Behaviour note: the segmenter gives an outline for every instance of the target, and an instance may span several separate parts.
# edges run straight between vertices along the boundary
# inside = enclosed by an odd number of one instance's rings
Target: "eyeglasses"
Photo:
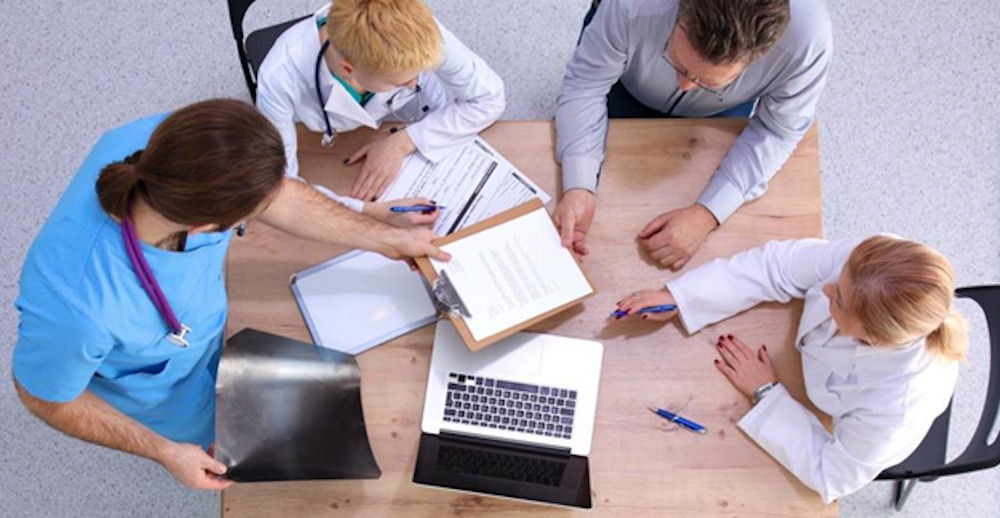
[[[728,88],[732,85],[742,72],[738,73],[723,85],[719,86],[710,86],[702,82],[700,78],[691,74],[688,69],[678,64],[670,56],[670,50],[676,28],[671,32],[671,36],[668,40],[666,47],[661,55],[666,62],[680,75],[698,87],[711,93],[721,100]]]
[[[403,123],[414,123],[419,121],[424,118],[430,109],[428,105],[424,104],[421,84],[416,84],[414,88],[399,88],[386,102],[389,109],[391,118]]]

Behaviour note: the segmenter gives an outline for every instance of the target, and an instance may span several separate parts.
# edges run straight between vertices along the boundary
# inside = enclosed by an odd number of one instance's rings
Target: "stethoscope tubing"
[[[126,214],[121,223],[121,232],[128,257],[141,284],[154,305],[170,329],[175,342],[182,346],[187,346],[184,336],[190,329],[180,322],[165,296],[145,258],[140,245],[135,228],[131,220],[131,205],[126,210]]]

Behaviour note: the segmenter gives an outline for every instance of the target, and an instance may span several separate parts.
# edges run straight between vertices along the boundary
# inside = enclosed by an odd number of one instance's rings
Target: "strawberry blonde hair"
[[[421,0],[335,0],[329,12],[325,29],[331,45],[353,65],[368,73],[381,74],[429,70],[436,67],[442,56],[442,36],[429,7]]]
[[[879,345],[901,344],[919,337],[926,337],[926,348],[942,357],[953,360],[964,359],[967,346],[967,324],[954,308],[955,275],[950,263],[943,255],[925,244],[881,235],[866,239],[853,250],[846,265],[847,271],[853,283],[850,311],[859,318],[868,337]]]

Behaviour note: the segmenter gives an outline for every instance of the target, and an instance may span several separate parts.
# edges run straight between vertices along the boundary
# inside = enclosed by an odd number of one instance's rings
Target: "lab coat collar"
[[[804,305],[796,340],[796,343],[802,354],[808,354],[824,365],[842,379],[846,379],[851,372],[855,365],[859,345],[853,337],[836,334],[837,326],[829,311],[829,300],[822,291],[822,286],[830,280],[826,280],[809,289],[804,298]],[[806,344],[802,341],[808,334],[815,330],[819,332],[814,336],[810,336],[810,343]],[[821,326],[827,326],[823,329],[816,330]]]
[[[330,94],[323,109],[331,116],[331,122],[335,128],[339,125],[333,120],[338,118],[348,120],[374,129],[378,127],[378,121],[360,104],[354,98],[339,81],[333,78],[325,63],[321,66],[320,75],[321,88],[325,91],[329,88]],[[377,102],[378,96],[374,96],[368,103]]]
[[[802,349],[802,354],[807,354],[828,368],[841,379],[847,379],[851,372],[856,366],[860,346],[852,337],[836,334],[836,324],[830,319],[830,332],[834,335],[824,342],[807,344]]]
[[[796,338],[796,343],[800,344],[804,336],[817,327],[832,318],[829,309],[829,300],[822,291],[822,286],[828,282],[828,280],[811,287],[806,293],[804,299],[803,312],[801,316]]]
[[[898,346],[868,346],[860,343],[854,337],[836,334],[837,326],[829,312],[829,299],[822,293],[821,284],[807,292],[796,343],[803,354],[808,354],[826,366],[841,379],[845,379],[854,370],[862,370],[867,374],[876,374],[879,379],[908,371],[911,364],[921,361],[924,357],[924,342],[923,338]],[[819,342],[802,343],[803,337],[821,325],[829,325]]]

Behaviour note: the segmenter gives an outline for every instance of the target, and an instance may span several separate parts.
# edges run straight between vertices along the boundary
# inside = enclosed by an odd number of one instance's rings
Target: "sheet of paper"
[[[380,199],[384,201],[414,197],[426,197],[445,207],[435,224],[434,229],[439,235],[445,235],[477,222],[537,197],[545,204],[552,199],[523,173],[479,137],[434,164],[415,153],[406,158],[398,177]]]
[[[355,251],[340,256],[296,274],[292,289],[314,341],[321,346],[356,355],[370,348],[434,321],[436,316],[436,309],[420,275],[410,270],[406,262],[390,260],[376,253]]]
[[[561,245],[557,232],[546,210],[541,208],[525,215],[441,247],[453,256],[450,262],[430,261],[437,271],[445,270],[453,286],[472,316],[464,319],[475,340],[483,339],[589,294],[592,289],[569,251]]]

